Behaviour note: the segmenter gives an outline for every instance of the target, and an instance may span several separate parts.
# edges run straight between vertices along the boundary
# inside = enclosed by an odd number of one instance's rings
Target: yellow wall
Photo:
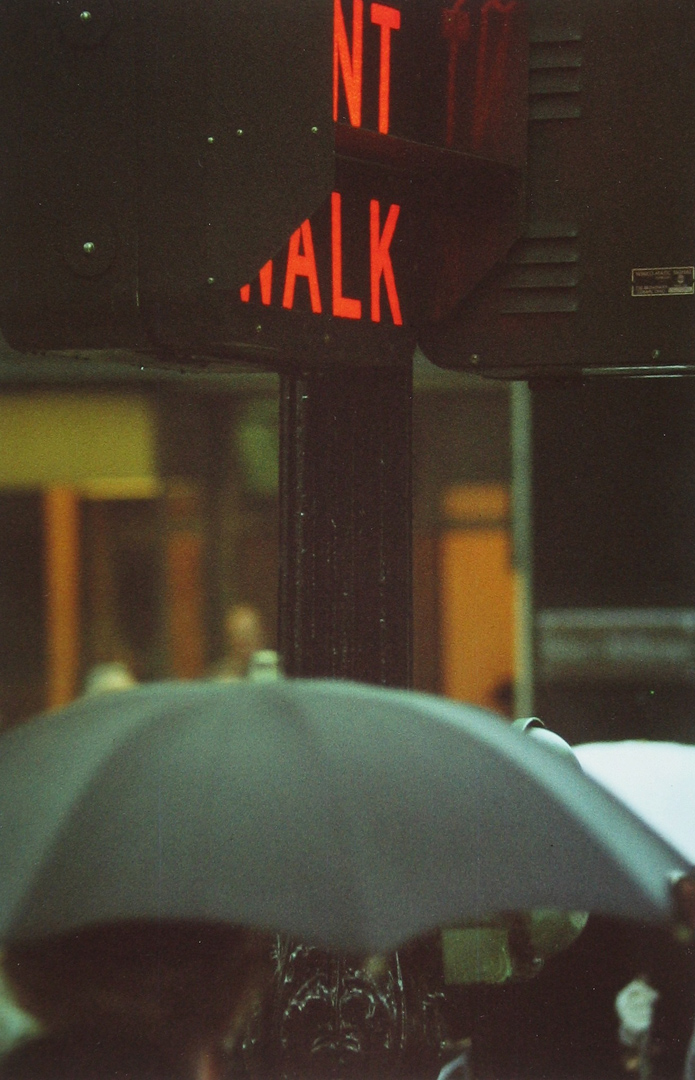
[[[147,487],[153,485],[156,475],[155,426],[152,408],[147,398],[126,394],[39,391],[0,397],[0,487],[27,487],[42,488],[65,485],[81,488],[86,495],[119,497],[131,497],[148,494]]]

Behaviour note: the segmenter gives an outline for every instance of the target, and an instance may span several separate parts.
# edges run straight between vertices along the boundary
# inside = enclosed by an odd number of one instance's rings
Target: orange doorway
[[[514,600],[515,582],[511,556],[510,501],[508,486],[499,484],[454,485],[445,491],[443,502],[444,525],[439,551],[442,687],[447,696],[511,714],[514,678]]]

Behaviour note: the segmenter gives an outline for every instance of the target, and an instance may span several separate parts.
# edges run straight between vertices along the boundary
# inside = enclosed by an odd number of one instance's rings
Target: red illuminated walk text
[[[401,207],[391,203],[382,225],[382,214],[379,200],[371,199],[369,205],[369,243],[370,317],[373,322],[382,322],[382,293],[385,293],[393,324],[404,325],[391,255],[391,248]],[[297,280],[302,277],[306,283],[312,312],[319,315],[323,309],[311,222],[307,218],[291,236],[288,248],[281,306],[290,310],[294,308]],[[363,303],[361,299],[345,296],[343,289],[343,253],[342,202],[340,193],[334,191],[331,196],[331,312],[333,316],[357,320],[363,318]],[[272,303],[273,259],[262,267],[259,276],[260,301],[266,306]],[[246,284],[239,290],[242,302],[249,302],[251,296],[250,285]]]

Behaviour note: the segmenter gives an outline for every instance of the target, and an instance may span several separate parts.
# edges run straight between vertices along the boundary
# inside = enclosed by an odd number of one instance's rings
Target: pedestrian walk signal
[[[25,350],[132,348],[155,354],[249,360],[272,368],[294,363],[409,361],[420,327],[445,316],[504,255],[518,234],[526,151],[528,49],[525,0],[309,0],[299,5],[239,0],[0,0],[4,63],[0,70],[3,198],[0,237],[0,328],[14,348]]]

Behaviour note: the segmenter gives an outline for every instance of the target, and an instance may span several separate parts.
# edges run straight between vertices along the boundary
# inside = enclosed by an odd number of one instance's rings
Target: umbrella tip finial
[[[560,736],[546,727],[542,720],[537,717],[526,717],[515,720],[511,726],[528,735],[537,743],[541,743],[556,753],[560,754],[581,770],[581,765],[570,744]]]
[[[530,717],[520,717],[513,721],[512,727],[524,733],[529,733],[534,729],[542,729],[547,730],[546,726],[540,718],[535,716]]]

